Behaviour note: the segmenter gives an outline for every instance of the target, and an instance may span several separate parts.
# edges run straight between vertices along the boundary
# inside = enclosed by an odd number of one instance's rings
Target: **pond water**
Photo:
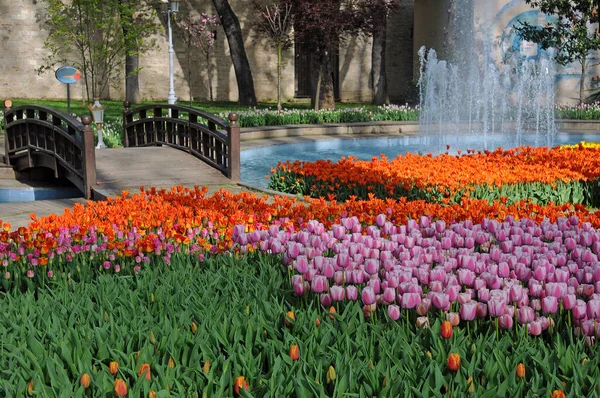
[[[406,136],[402,137],[335,139],[324,141],[315,141],[292,144],[273,145],[245,150],[241,152],[241,179],[245,183],[259,187],[267,187],[268,179],[264,177],[270,174],[270,169],[276,166],[279,161],[296,160],[313,161],[321,159],[339,160],[341,157],[350,155],[365,160],[384,153],[389,159],[408,152],[424,154],[440,152],[430,149],[439,147],[439,137],[416,136]],[[450,145],[449,153],[455,153],[459,150],[465,151],[469,149],[482,149],[481,137],[474,135],[448,136],[444,137],[445,144]],[[595,142],[600,141],[600,135],[596,134],[570,133],[557,133],[554,139],[554,145],[576,144],[582,141]],[[487,146],[489,150],[501,147],[509,149],[517,146],[511,138],[510,142],[504,135],[487,135]],[[536,146],[537,137],[533,135],[524,135],[522,139],[522,145]]]

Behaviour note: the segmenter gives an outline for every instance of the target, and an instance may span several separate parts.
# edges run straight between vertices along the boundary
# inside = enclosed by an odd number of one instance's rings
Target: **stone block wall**
[[[36,0],[0,0],[0,13],[0,98],[66,98],[66,87],[57,81],[51,71],[40,75],[35,71],[42,65],[48,53],[43,44],[48,32],[44,27],[45,15],[42,3]],[[412,29],[414,0],[401,0],[401,7],[388,19],[388,36],[387,59],[390,99],[403,102],[413,98],[412,81]],[[277,81],[276,52],[263,37],[258,37],[251,23],[255,15],[250,0],[229,1],[240,21],[254,81],[257,98],[261,100],[276,100]],[[370,101],[372,89],[371,74],[371,38],[352,38],[340,48],[340,94],[343,101]],[[207,99],[209,95],[206,61],[199,50],[193,49],[191,55],[191,68],[188,68],[188,50],[175,29],[174,37],[175,57],[174,67],[176,92],[180,103],[185,103],[190,97],[190,81],[192,96],[197,99]],[[162,20],[163,30],[156,35],[158,48],[140,56],[141,71],[139,76],[142,98],[149,100],[165,101],[169,88],[168,50],[166,21]],[[219,27],[211,61],[213,94],[216,100],[237,100],[237,85],[224,30]],[[282,95],[284,100],[294,99],[295,90],[294,53],[293,48],[284,52],[282,71]],[[180,16],[188,14],[197,15],[204,11],[212,15],[215,11],[210,0],[186,0],[181,3]],[[79,82],[71,87],[72,99],[84,98],[83,82]],[[116,88],[110,87],[109,98],[121,100],[124,96],[124,87]]]

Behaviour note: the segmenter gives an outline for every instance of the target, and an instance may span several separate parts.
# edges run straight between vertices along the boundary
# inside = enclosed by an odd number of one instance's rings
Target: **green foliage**
[[[136,54],[146,50],[154,45],[153,41],[148,39],[151,34],[156,33],[158,27],[155,22],[155,12],[145,0],[75,0],[71,2],[60,0],[43,0],[46,4],[48,37],[44,44],[50,54],[38,71],[42,73],[47,70],[53,70],[57,65],[71,64],[81,71],[88,99],[98,97],[106,92],[110,85],[119,86],[122,78],[121,72],[125,63],[126,55]]]
[[[358,302],[339,303],[332,320],[316,298],[306,299],[293,296],[279,257],[253,253],[240,258],[220,254],[197,266],[175,261],[171,266],[148,268],[137,276],[104,275],[92,282],[82,282],[2,296],[3,317],[0,321],[0,395],[11,397],[27,395],[27,384],[33,379],[33,396],[58,397],[111,396],[115,377],[126,380],[131,396],[147,396],[150,388],[160,396],[234,396],[233,381],[243,375],[250,385],[244,396],[269,397],[326,397],[357,396],[406,397],[466,396],[472,379],[475,396],[548,396],[555,388],[587,397],[597,389],[600,369],[595,349],[589,348],[563,323],[566,317],[557,316],[554,329],[543,337],[531,337],[520,327],[498,333],[490,320],[482,320],[460,324],[449,341],[440,336],[440,320],[433,314],[430,329],[416,328],[414,311],[404,312],[398,322],[391,321],[381,308],[368,323]],[[461,355],[461,368],[457,373],[447,369],[446,360],[451,351]],[[91,387],[85,393],[78,381],[83,372],[91,376]],[[527,367],[527,376],[522,381],[515,376],[515,368],[520,361]],[[151,381],[137,375],[142,363],[151,365]],[[291,344],[299,345],[300,359],[293,362],[288,354]],[[296,320],[290,328],[284,325],[284,313],[294,310]],[[108,371],[111,360],[119,363],[118,375],[114,376]],[[336,379],[327,383],[327,373],[331,365],[335,369]]]
[[[552,47],[557,48],[556,61],[562,65],[566,65],[575,61],[584,61],[590,51],[600,49],[600,39],[596,31],[588,30],[588,23],[597,22],[597,2],[592,0],[583,0],[574,2],[569,0],[525,0],[527,4],[546,14],[557,16],[556,20],[553,24],[542,27],[534,26],[527,23],[522,23],[516,29],[524,39],[538,43],[545,49]]]

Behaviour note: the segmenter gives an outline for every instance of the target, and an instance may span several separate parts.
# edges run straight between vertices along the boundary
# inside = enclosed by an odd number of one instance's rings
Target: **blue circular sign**
[[[62,83],[67,84],[71,84],[75,83],[80,80],[81,74],[75,67],[69,66],[61,66],[55,73],[56,79]]]

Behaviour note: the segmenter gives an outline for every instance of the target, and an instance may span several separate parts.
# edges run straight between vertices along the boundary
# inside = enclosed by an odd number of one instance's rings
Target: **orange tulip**
[[[330,319],[334,319],[334,314],[337,312],[334,306],[331,306],[329,310],[329,315]]]
[[[453,333],[453,328],[451,322],[446,320],[445,322],[444,320],[441,326],[441,333],[442,337],[448,339],[452,337]]]
[[[168,366],[169,368],[173,368],[175,367],[175,363],[172,357],[170,357],[168,361]]]
[[[151,369],[149,364],[147,363],[143,363],[145,364],[142,364],[138,373],[138,376],[142,376],[145,372],[145,378],[148,380],[152,379],[151,378]]]
[[[457,353],[451,353],[448,357],[447,362],[448,368],[453,371],[458,371],[460,367],[460,363],[461,359],[460,355]]]
[[[295,315],[293,311],[289,311],[286,313],[285,320],[285,325],[289,327],[291,327],[293,323],[295,320]]]
[[[33,380],[29,380],[31,381],[29,382],[27,387],[28,395],[31,396],[33,395],[33,389],[34,385],[33,384]]]
[[[196,334],[198,329],[196,324],[193,321],[191,324],[191,330],[194,335]]]
[[[240,390],[248,390],[249,385],[244,376],[239,376],[235,379],[234,386],[234,391],[236,395],[240,395]]]
[[[208,374],[210,370],[210,363],[207,359],[204,364],[202,369],[204,374]]]
[[[86,389],[89,387],[91,380],[89,374],[85,373],[81,376],[80,380],[80,384]]]
[[[298,345],[292,345],[290,348],[289,355],[292,360],[298,360],[299,356],[299,349]]]
[[[317,316],[315,323],[315,324],[317,327],[320,326],[321,321],[320,320]]]
[[[148,396],[148,398],[156,398],[156,393],[152,390],[150,390]]]
[[[524,365],[523,363],[519,363],[516,368],[516,373],[517,377],[522,378],[524,378],[526,374],[526,370]]]
[[[565,398],[566,396],[563,390],[554,390],[552,393],[551,398]]]
[[[119,367],[118,362],[114,361],[111,361],[109,365],[109,370],[112,375],[116,375]]]
[[[114,383],[114,392],[115,396],[119,397],[123,397],[127,396],[128,390],[127,385],[123,379],[117,378]]]

